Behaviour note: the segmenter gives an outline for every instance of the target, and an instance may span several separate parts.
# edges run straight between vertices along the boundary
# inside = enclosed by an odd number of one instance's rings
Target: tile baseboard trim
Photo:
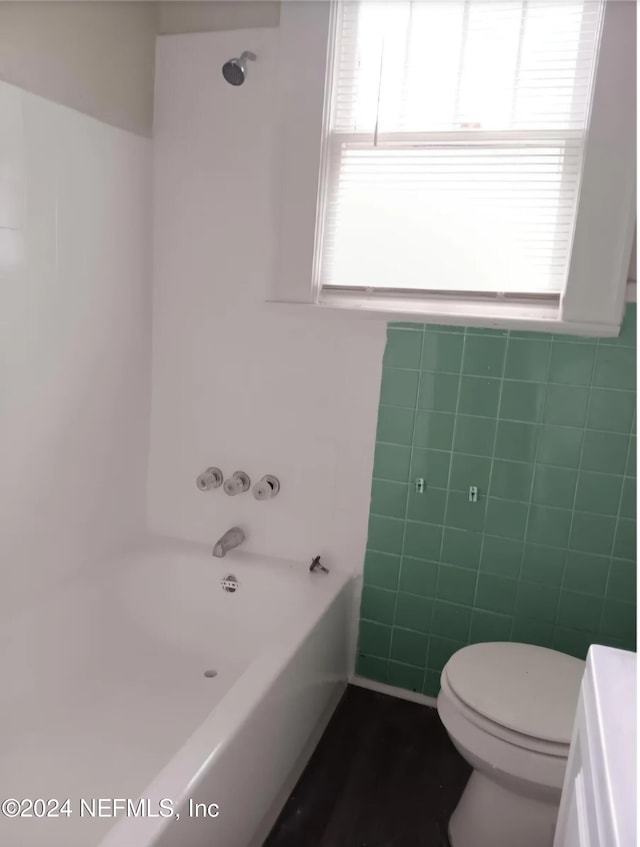
[[[430,696],[389,685],[365,678],[358,675],[351,675],[349,679],[349,683],[375,692],[421,704],[432,708],[436,708],[436,698]]]

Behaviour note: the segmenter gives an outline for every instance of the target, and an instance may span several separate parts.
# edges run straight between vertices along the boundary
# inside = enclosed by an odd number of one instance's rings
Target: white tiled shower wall
[[[10,657],[10,679],[17,685],[29,685],[26,672],[61,675],[71,656],[54,663],[56,633],[64,627],[68,609],[75,599],[64,580],[84,569],[96,567],[143,530],[148,445],[151,287],[150,238],[150,142],[0,82],[0,175],[3,203],[0,207],[0,433],[2,456],[0,483],[0,662]]]
[[[385,324],[273,313],[263,304],[274,265],[277,232],[276,159],[278,30],[253,30],[159,37],[157,51],[154,149],[155,231],[151,456],[148,495],[150,526],[154,531],[212,543],[234,523],[246,529],[248,550],[305,560],[320,552],[329,565],[350,571],[361,570],[366,539],[371,474]],[[230,499],[220,489],[203,494],[195,488],[195,476],[208,465],[219,465],[226,475],[240,468],[256,479],[269,472],[279,476],[283,488],[275,500],[260,503],[247,494]],[[222,62],[250,49],[258,56],[244,85],[235,89],[222,79]]]

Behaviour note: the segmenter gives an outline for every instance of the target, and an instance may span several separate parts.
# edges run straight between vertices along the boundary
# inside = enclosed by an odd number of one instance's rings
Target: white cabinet
[[[636,844],[636,653],[592,645],[589,652],[578,704],[554,843],[554,847],[631,847]]]

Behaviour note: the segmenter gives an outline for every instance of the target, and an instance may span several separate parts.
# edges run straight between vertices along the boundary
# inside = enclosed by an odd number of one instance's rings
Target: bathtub
[[[2,704],[0,719],[8,731],[0,753],[0,799],[14,798],[21,803],[20,817],[0,816],[0,843],[5,847],[260,847],[308,759],[346,685],[351,582],[342,574],[309,573],[307,562],[286,562],[233,550],[224,560],[212,558],[210,548],[159,540],[100,570],[99,579],[83,577],[73,587],[76,611],[67,608],[63,628],[83,644],[69,644],[70,656],[84,655],[85,662],[65,665],[58,645],[60,671],[40,696],[11,697]],[[30,808],[27,799],[47,801]],[[74,627],[73,614],[81,615],[80,626]]]

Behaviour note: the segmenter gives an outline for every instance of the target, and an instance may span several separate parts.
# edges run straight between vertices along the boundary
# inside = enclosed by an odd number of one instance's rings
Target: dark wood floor
[[[447,822],[468,779],[470,769],[453,747],[434,709],[349,685],[319,744],[263,847],[447,847]]]

